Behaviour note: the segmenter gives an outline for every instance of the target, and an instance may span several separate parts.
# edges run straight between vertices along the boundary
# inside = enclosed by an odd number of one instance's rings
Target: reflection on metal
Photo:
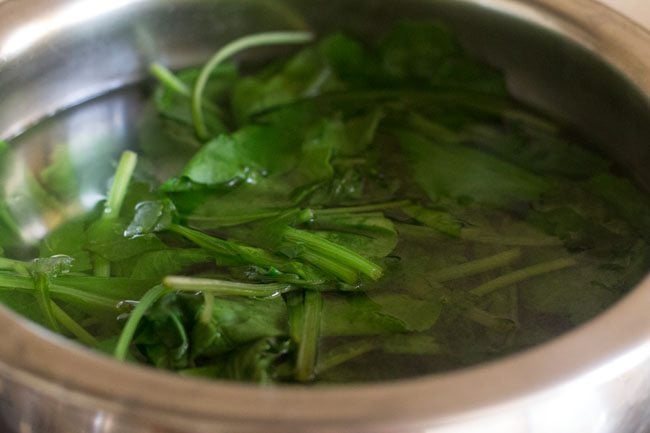
[[[48,36],[60,30],[82,23],[95,17],[102,16],[126,6],[138,2],[133,0],[78,0],[59,10],[55,13],[40,20],[30,22],[23,25],[13,32],[0,46],[0,61],[6,61],[20,54]]]

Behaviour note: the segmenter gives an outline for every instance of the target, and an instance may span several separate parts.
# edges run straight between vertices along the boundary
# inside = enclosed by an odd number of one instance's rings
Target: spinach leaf
[[[497,206],[507,206],[518,202],[536,200],[548,187],[547,182],[540,177],[508,163],[476,150],[466,147],[432,142],[412,133],[403,131],[397,133],[403,150],[408,157],[414,178],[420,187],[424,189],[432,201],[436,202],[444,198],[450,198],[463,202],[474,202]]]
[[[330,295],[324,298],[322,317],[321,331],[323,336],[348,336],[381,335],[414,331],[421,332],[430,329],[435,323],[441,311],[442,304],[432,301],[427,301],[414,298],[401,294],[373,294],[369,292],[365,294]]]
[[[210,263],[214,260],[212,255],[203,250],[196,248],[189,249],[166,249],[162,250],[145,252],[137,256],[113,263],[113,274],[118,277],[123,276],[138,279],[161,279],[167,275],[180,273],[190,267],[194,265]]]
[[[266,337],[280,337],[288,335],[288,319],[286,306],[281,297],[275,297],[268,299],[238,298],[219,298],[215,300],[209,320],[205,323],[200,321],[194,326],[191,333],[193,358],[211,356],[231,351],[240,345],[250,343]]]
[[[601,174],[593,177],[589,181],[589,190],[594,194],[600,197],[608,203],[630,226],[634,227],[637,231],[646,241],[650,241],[650,232],[647,227],[650,227],[650,200],[628,180],[620,177],[616,177],[608,174]]]
[[[232,101],[233,109],[240,124],[245,123],[252,114],[274,107],[292,102],[302,97],[307,97],[338,88],[338,83],[333,78],[329,68],[320,52],[313,46],[302,50],[292,58],[279,67],[275,65],[253,76],[246,77],[238,81],[234,87]]]
[[[86,232],[86,246],[87,250],[104,258],[110,261],[118,261],[127,259],[138,255],[148,251],[160,250],[165,248],[165,244],[153,234],[145,234],[141,236],[128,238],[124,234],[127,225],[122,220],[114,220],[100,219],[91,225]]]
[[[390,255],[397,243],[397,232],[391,220],[387,219],[380,213],[374,213],[368,214],[361,213],[357,214],[349,214],[317,215],[309,227],[319,230],[317,233],[332,242],[341,245],[367,257],[380,258]]]

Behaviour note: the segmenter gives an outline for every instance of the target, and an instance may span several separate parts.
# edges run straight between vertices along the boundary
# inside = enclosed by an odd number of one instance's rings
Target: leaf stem
[[[337,208],[315,209],[311,210],[315,216],[322,215],[342,214],[349,213],[361,213],[378,211],[403,207],[411,204],[410,200],[398,200],[400,201],[395,201],[359,206],[341,207]]]
[[[367,340],[362,341],[355,341],[342,344],[336,347],[320,358],[316,368],[317,375],[326,371],[367,353],[377,349],[379,346],[376,341]]]
[[[321,324],[322,296],[319,292],[311,291],[306,291],[304,297],[304,315],[301,335],[296,362],[295,379],[301,382],[306,382],[312,380],[315,375],[315,369],[317,358]]]
[[[518,247],[507,251],[484,258],[470,261],[453,266],[449,266],[433,272],[431,278],[439,282],[443,282],[466,277],[486,272],[501,267],[506,266],[521,257],[521,251]]]
[[[49,296],[69,302],[75,303],[81,306],[88,306],[89,304],[94,306],[109,309],[115,309],[116,305],[119,301],[114,299],[85,292],[81,290],[61,285],[49,283]],[[33,294],[36,290],[32,277],[13,274],[9,274],[2,272],[0,275],[0,290],[22,290]]]
[[[34,285],[37,301],[43,315],[49,327],[55,332],[60,333],[61,331],[58,323],[54,316],[52,305],[53,304],[50,298],[49,291],[49,277],[43,273],[38,273],[33,276]]]
[[[148,309],[164,295],[168,292],[168,288],[159,284],[146,292],[131,313],[120,335],[114,352],[114,356],[117,360],[124,361],[138,326]]]
[[[212,71],[224,61],[239,52],[253,47],[284,44],[300,44],[308,42],[313,39],[313,35],[308,32],[290,31],[288,32],[269,32],[250,35],[234,40],[216,52],[205,65],[201,70],[193,89],[191,104],[193,121],[195,130],[198,137],[203,140],[209,138],[209,132],[206,125],[202,109],[202,101],[205,88]]]
[[[179,94],[188,98],[191,98],[192,90],[166,67],[159,63],[155,62],[150,65],[150,72],[162,85]]]
[[[288,284],[271,283],[265,284],[259,284],[235,282],[215,279],[178,276],[168,276],[163,279],[163,285],[167,287],[180,291],[186,291],[195,292],[200,291],[209,293],[214,295],[256,297],[264,298],[273,297],[290,291],[294,288]]]
[[[102,218],[113,219],[118,217],[134,171],[136,166],[138,157],[137,154],[131,151],[123,151],[115,173],[113,182],[108,195],[105,207],[105,211]]]
[[[498,245],[515,247],[519,246],[524,247],[530,246],[549,247],[562,245],[562,241],[556,238],[539,236],[539,238],[528,236],[519,236],[505,235],[498,233],[485,233],[483,229],[463,228],[460,235],[461,239],[473,242],[480,243]],[[442,239],[449,238],[440,232],[429,227],[418,225],[398,222],[395,225],[400,235],[417,238],[425,237],[429,238]]]
[[[356,270],[374,280],[378,280],[383,275],[383,269],[371,261],[351,250],[328,240],[321,236],[302,230],[287,227],[284,232],[284,238],[290,242],[303,245],[327,259],[338,262],[342,265]]]
[[[469,292],[472,294],[479,297],[487,295],[498,289],[503,288],[536,276],[570,267],[577,265],[577,261],[572,258],[563,258],[540,263],[520,269],[496,278],[476,287]]]
[[[208,326],[212,318],[214,310],[214,305],[215,301],[214,296],[211,292],[203,291],[204,302],[200,313],[199,320],[200,322]]]
[[[131,151],[124,151],[122,154],[116,170],[112,184],[105,204],[104,213],[101,218],[103,220],[112,220],[118,218],[137,162],[137,154]],[[109,277],[111,273],[111,268],[110,261],[97,254],[93,254],[94,274],[101,277]]]
[[[96,347],[98,343],[96,339],[87,331],[73,319],[62,309],[57,304],[51,301],[53,315],[59,323],[82,343],[91,347]]]
[[[28,276],[29,274],[29,270],[32,266],[32,263],[1,257],[0,258],[0,270],[9,270],[17,272],[21,275]]]

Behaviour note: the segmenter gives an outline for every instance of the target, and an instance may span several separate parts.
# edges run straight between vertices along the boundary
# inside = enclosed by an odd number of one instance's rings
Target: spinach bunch
[[[649,257],[650,200],[629,181],[613,174],[609,161],[572,141],[557,123],[511,99],[503,74],[467,55],[444,24],[428,22],[402,22],[373,45],[342,33],[330,35],[252,73],[231,58],[241,50],[267,45],[308,43],[313,36],[300,32],[277,32],[246,36],[223,47],[201,68],[174,73],[158,63],[150,68],[157,80],[149,110],[141,120],[139,149],[122,154],[106,199],[92,211],[63,222],[40,241],[38,258],[31,261],[0,257],[0,301],[37,322],[123,360],[141,362],[186,375],[259,382],[339,382],[390,379],[457,368],[537,344],[596,315],[622,295],[648,269]],[[76,177],[64,151],[59,151],[52,164],[37,175],[28,174],[27,195],[45,208],[77,191]],[[0,243],[9,256],[20,242],[20,230],[8,201],[0,204]]]

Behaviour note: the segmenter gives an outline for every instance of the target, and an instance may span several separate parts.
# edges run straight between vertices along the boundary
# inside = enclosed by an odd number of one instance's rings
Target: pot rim
[[[288,386],[261,387],[253,385],[185,378],[141,366],[122,364],[84,348],[31,323],[0,307],[0,329],[4,330],[0,344],[0,372],[11,378],[85,407],[104,408],[119,412],[123,408],[140,408],[143,414],[158,413],[237,423],[270,422],[295,426],[317,422],[343,431],[362,421],[367,427],[369,421],[384,429],[391,425],[424,424],[441,424],[537,399],[568,386],[590,386],[610,380],[632,367],[650,359],[650,318],[644,306],[650,305],[650,278],[647,278],[619,302],[591,321],[549,342],[498,360],[451,372],[395,381],[350,386],[330,385],[320,387]],[[595,53],[626,76],[646,98],[650,98],[650,33],[607,7],[592,0],[494,0],[487,4],[482,0],[461,0],[484,7],[495,7],[559,32]],[[47,3],[46,13],[69,2],[46,0],[15,2],[0,0],[0,9],[12,5],[18,18],[27,16],[27,5]],[[0,46],[11,28],[0,31]]]

